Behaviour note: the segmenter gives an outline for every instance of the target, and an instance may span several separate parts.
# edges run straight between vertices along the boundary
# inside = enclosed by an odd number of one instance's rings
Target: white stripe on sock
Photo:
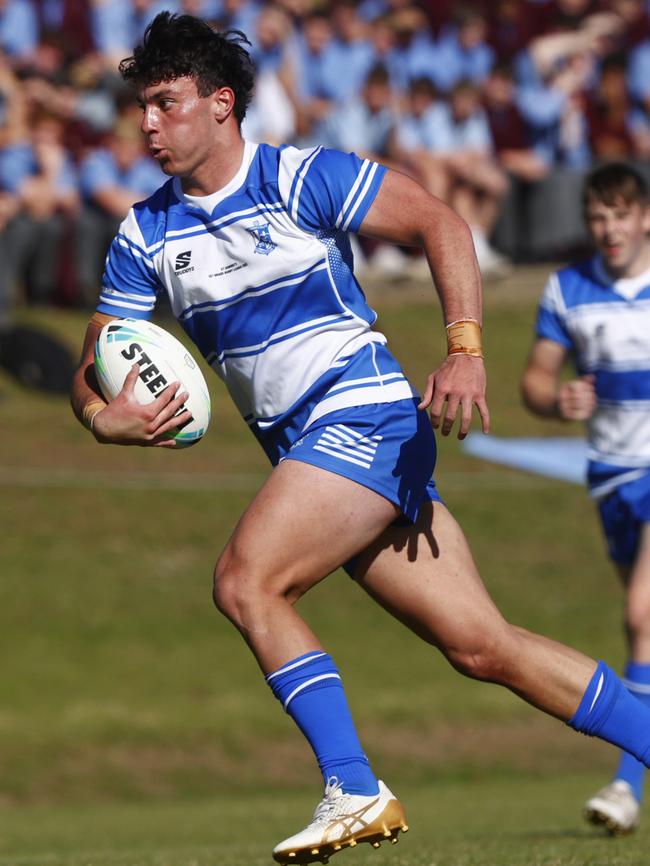
[[[604,673],[601,673],[596,692],[589,709],[589,714],[592,711],[600,695],[604,681]]]
[[[327,679],[335,678],[341,680],[339,673],[329,673],[314,677],[302,683],[293,690],[287,698],[283,705],[285,710],[286,711],[291,700],[300,692],[313,683]]]
[[[299,667],[313,660],[324,656],[327,653],[321,652],[312,654],[300,660],[287,664],[276,671],[266,676],[267,683],[269,682],[274,678],[279,675]]]

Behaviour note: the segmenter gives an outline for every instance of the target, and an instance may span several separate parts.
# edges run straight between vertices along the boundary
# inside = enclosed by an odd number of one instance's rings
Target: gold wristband
[[[448,355],[455,354],[467,354],[476,357],[483,358],[482,339],[482,329],[480,324],[476,320],[470,319],[465,319],[452,322],[446,325],[448,351]]]
[[[98,412],[104,409],[107,404],[99,400],[93,400],[85,405],[82,411],[82,420],[85,427],[92,431],[94,419]]]
[[[90,319],[89,324],[96,325],[101,328],[109,322],[114,320],[116,318],[114,316],[95,312]]]

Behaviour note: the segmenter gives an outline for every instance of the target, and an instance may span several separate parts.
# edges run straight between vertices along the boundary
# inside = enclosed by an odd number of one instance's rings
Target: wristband
[[[93,424],[95,416],[106,407],[107,404],[98,400],[93,400],[85,405],[82,411],[82,422],[87,429],[93,432]]]
[[[470,319],[465,319],[452,322],[446,325],[448,351],[448,355],[455,354],[467,354],[476,357],[483,358],[482,341],[482,329],[480,324],[476,320]]]
[[[102,328],[109,322],[114,320],[116,318],[114,316],[95,312],[91,318],[89,324],[98,326],[98,327]]]

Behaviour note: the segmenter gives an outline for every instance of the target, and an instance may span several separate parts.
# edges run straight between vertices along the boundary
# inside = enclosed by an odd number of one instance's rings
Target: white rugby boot
[[[316,808],[312,821],[305,829],[279,843],[273,850],[273,858],[281,864],[303,864],[318,861],[326,863],[331,855],[347,847],[353,847],[362,842],[368,842],[377,849],[383,841],[397,842],[399,831],[406,832],[408,828],[404,808],[383,782],[379,781],[379,793],[371,796],[345,794],[336,778],[331,778],[326,785],[324,798]]]
[[[633,832],[639,822],[640,805],[633,793],[631,786],[623,780],[615,780],[596,793],[585,805],[585,817],[593,824],[604,826],[611,835],[621,835]]]

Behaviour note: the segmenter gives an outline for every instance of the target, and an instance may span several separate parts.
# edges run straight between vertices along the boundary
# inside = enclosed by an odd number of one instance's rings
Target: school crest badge
[[[270,227],[269,223],[261,221],[246,229],[255,242],[255,247],[254,252],[263,255],[269,255],[278,245],[271,239]]]

